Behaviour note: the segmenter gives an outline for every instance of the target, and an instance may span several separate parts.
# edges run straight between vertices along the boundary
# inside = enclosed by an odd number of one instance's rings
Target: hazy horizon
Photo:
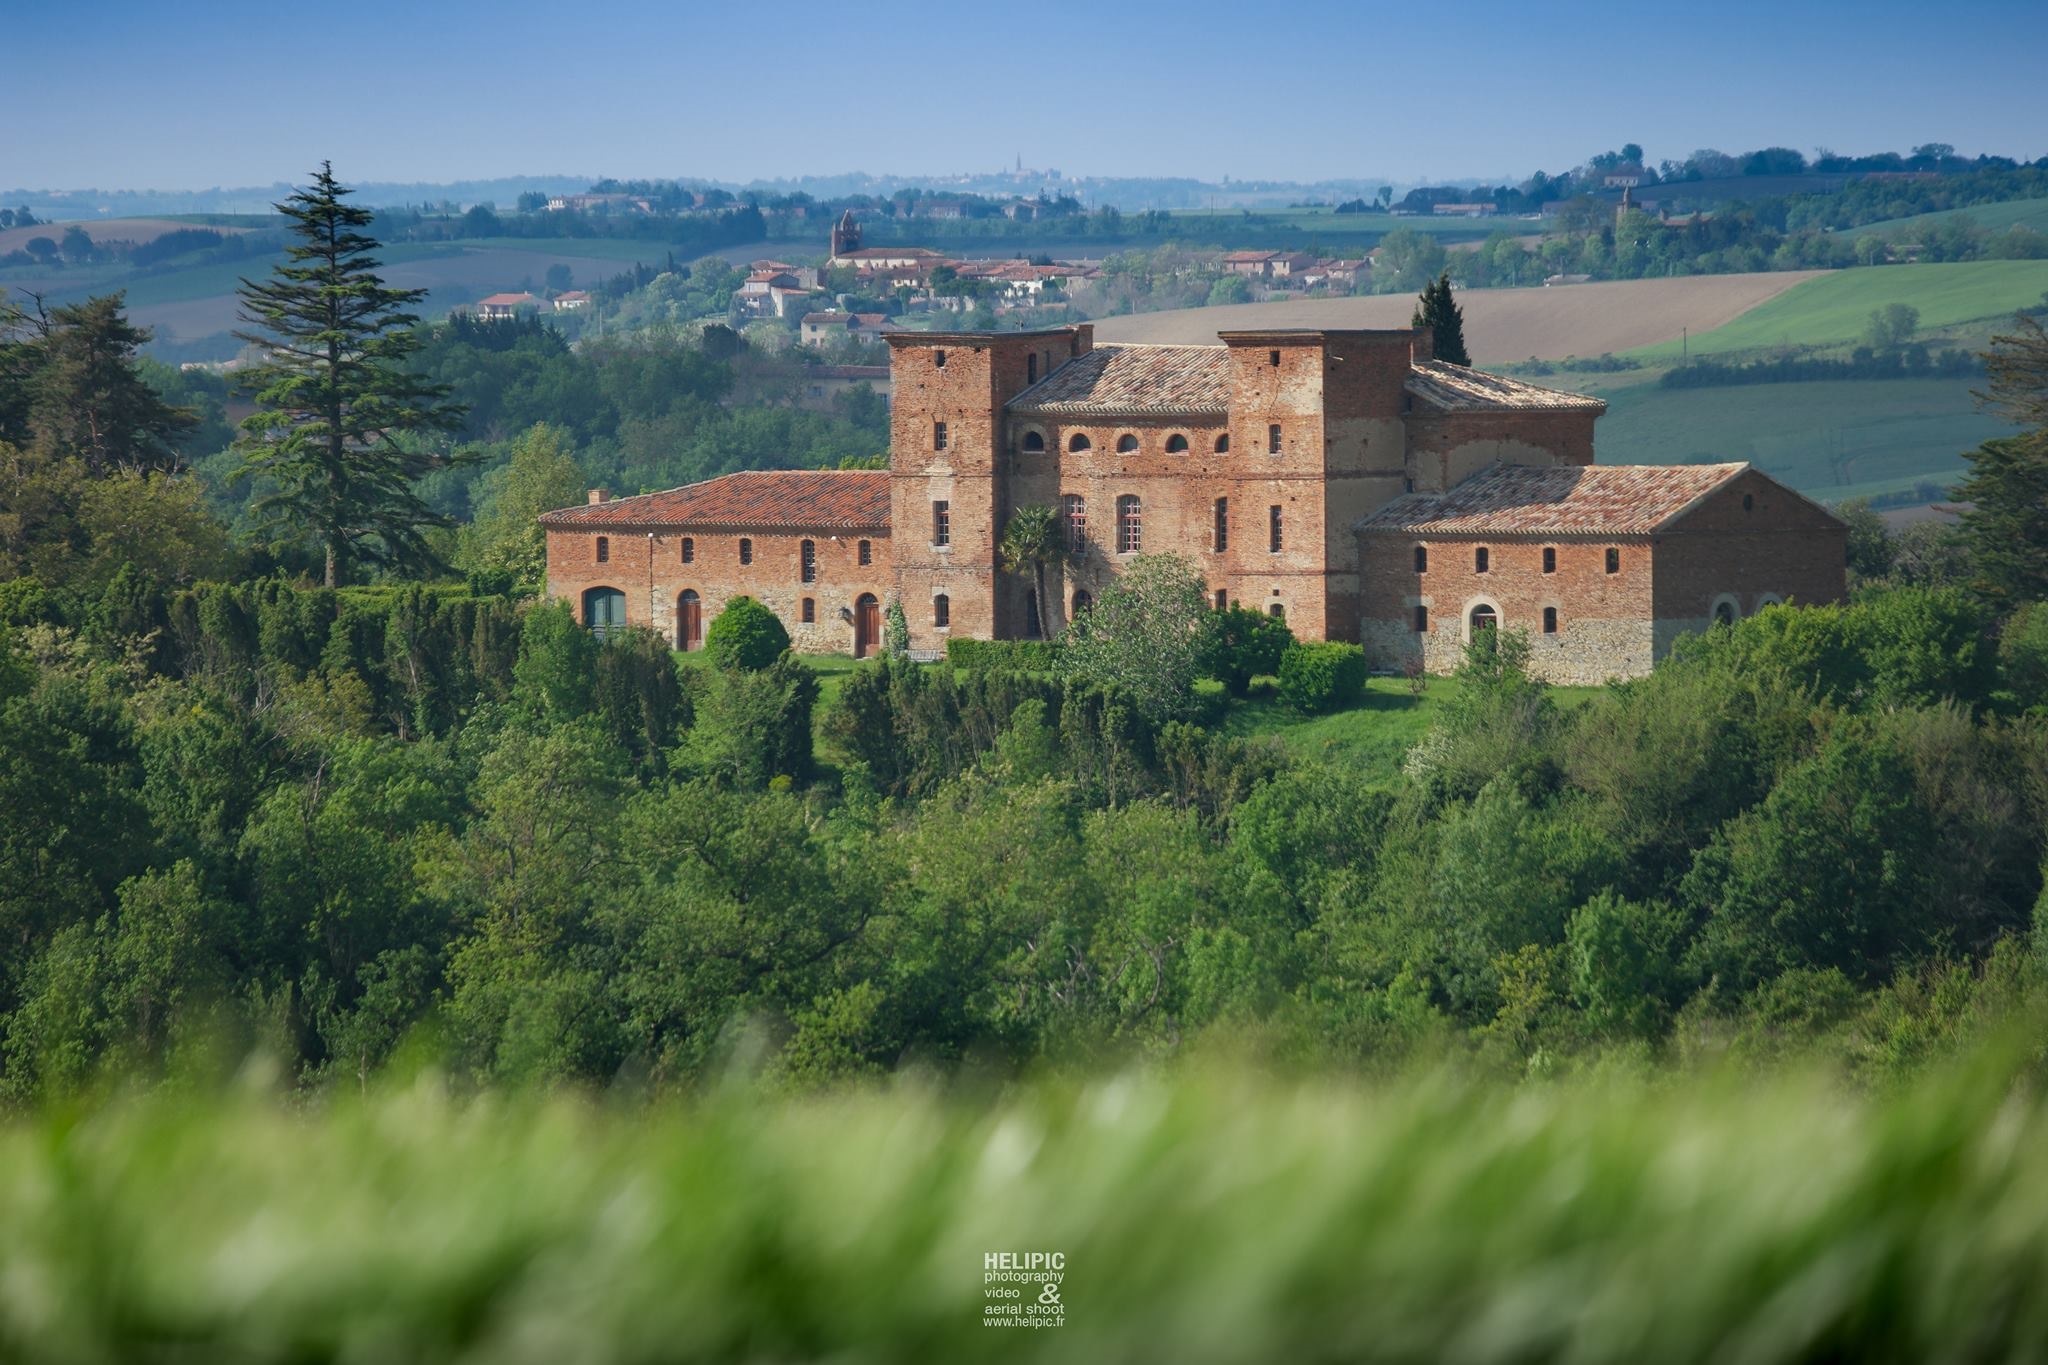
[[[299,181],[323,158],[349,183],[430,184],[552,175],[774,180],[859,174],[933,178],[1024,165],[1079,176],[1296,181],[1518,179],[1634,140],[1655,160],[1770,145],[1860,153],[1947,141],[1963,152],[2035,157],[2048,150],[2048,108],[2021,99],[2048,44],[2048,6],[1992,0],[1945,13],[1938,40],[1930,43],[1924,7],[1893,2],[1776,7],[1742,0],[1703,18],[1601,2],[1538,21],[1499,0],[1474,0],[1448,25],[1406,7],[1352,7],[1316,0],[1279,15],[1216,4],[1041,7],[1027,23],[999,10],[946,13],[894,3],[846,10],[803,2],[777,14],[655,7],[641,0],[582,7],[569,18],[532,0],[420,10],[389,0],[365,0],[342,35],[326,33],[327,13],[225,0],[199,13],[116,0],[90,11],[47,6],[12,15],[14,108],[40,109],[34,136],[0,147],[0,185],[65,190],[241,188]]]

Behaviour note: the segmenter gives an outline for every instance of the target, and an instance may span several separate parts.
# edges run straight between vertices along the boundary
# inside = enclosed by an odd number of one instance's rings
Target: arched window
[[[753,561],[753,541],[749,538],[741,538],[738,543],[738,555],[739,563],[743,565],[750,565]]]
[[[1117,546],[1119,554],[1133,554],[1141,552],[1142,543],[1141,506],[1139,496],[1132,494],[1119,496],[1116,503],[1117,521]]]
[[[1229,437],[1227,433],[1217,435],[1214,445],[1214,452],[1222,455],[1229,452]]]
[[[1542,573],[1547,574],[1553,574],[1556,570],[1556,547],[1545,546],[1542,552]]]
[[[1068,443],[1068,451],[1075,453],[1085,452],[1091,449],[1091,443],[1086,434],[1077,432],[1070,439]]]
[[[1077,589],[1073,595],[1072,604],[1072,616],[1077,617],[1092,607],[1092,595],[1084,589]]]
[[[1558,630],[1558,609],[1554,606],[1547,606],[1543,609],[1542,624],[1543,633],[1547,635],[1556,634]]]
[[[1035,454],[1045,452],[1045,440],[1043,434],[1035,430],[1029,430],[1023,435],[1021,447],[1024,452]]]
[[[933,624],[935,628],[945,628],[950,626],[950,599],[948,594],[941,593],[934,596],[933,601]]]
[[[801,542],[800,551],[800,567],[801,581],[805,583],[813,583],[817,581],[817,565],[816,546],[813,540],[806,539]]]
[[[703,636],[703,625],[701,603],[698,593],[692,589],[686,589],[679,595],[677,607],[677,623],[676,634],[677,648],[684,651],[693,651],[701,647]]]
[[[1475,634],[1479,631],[1496,628],[1499,623],[1498,612],[1490,605],[1482,603],[1473,607],[1468,616],[1468,627],[1470,632]]]
[[[800,619],[803,624],[814,624],[816,619],[815,599],[806,597],[801,600]]]
[[[858,542],[857,551],[857,561],[860,566],[870,566],[872,562],[872,544],[868,539],[863,539]]]
[[[609,553],[610,549],[608,536],[597,536],[595,543],[595,562],[600,563],[607,563],[610,557]]]
[[[1140,447],[1139,439],[1134,434],[1126,433],[1118,438],[1116,445],[1116,452],[1125,454],[1136,453]]]
[[[1062,518],[1065,528],[1067,550],[1070,554],[1078,556],[1086,553],[1087,541],[1087,526],[1085,501],[1080,495],[1066,494],[1061,497]]]
[[[1284,620],[1285,616],[1285,609],[1283,604],[1278,602],[1272,602],[1268,608],[1268,614],[1271,618]]]
[[[1427,547],[1419,545],[1414,548],[1414,573],[1423,574],[1428,571],[1428,552]]]
[[[1474,557],[1474,573],[1483,574],[1490,571],[1490,554],[1487,547],[1476,547]]]
[[[1715,625],[1733,626],[1737,619],[1737,610],[1735,604],[1724,597],[1713,606],[1713,620]]]
[[[695,546],[693,537],[682,537],[680,544],[680,562],[684,564],[691,564],[695,562]]]
[[[623,591],[607,587],[594,587],[583,593],[583,620],[586,627],[602,638],[626,627],[626,601]]]
[[[1190,448],[1189,441],[1185,435],[1178,433],[1174,433],[1167,438],[1164,448],[1168,454],[1186,454]]]

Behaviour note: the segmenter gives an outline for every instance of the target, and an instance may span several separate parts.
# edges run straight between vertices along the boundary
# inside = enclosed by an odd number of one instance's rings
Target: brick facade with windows
[[[1585,679],[1644,671],[1678,633],[1771,597],[1816,602],[1840,597],[1845,531],[1828,513],[1742,465],[1708,488],[1686,466],[1613,480],[1593,464],[1593,429],[1604,403],[1434,360],[1420,329],[1220,333],[1218,346],[1095,345],[1088,324],[1026,333],[889,333],[893,399],[890,470],[759,472],[548,514],[549,588],[597,625],[623,616],[681,639],[685,591],[706,624],[732,595],[746,591],[777,611],[801,649],[849,651],[879,642],[879,607],[901,600],[917,655],[938,654],[948,638],[1025,638],[1036,631],[1026,580],[1000,570],[997,548],[1008,515],[1027,504],[1057,508],[1071,560],[1047,577],[1055,625],[1100,594],[1135,553],[1178,553],[1204,576],[1212,599],[1283,614],[1299,638],[1363,640],[1380,665],[1448,667],[1478,605],[1509,629],[1527,628],[1549,675]],[[1504,476],[1560,480],[1525,506],[1497,487],[1490,520],[1438,526],[1435,512]],[[1673,526],[1644,520],[1675,515],[1666,494],[1683,485],[1699,495]],[[1544,496],[1572,506],[1571,526],[1538,524]],[[1728,511],[1713,490],[1740,483],[1747,510]],[[752,540],[753,562],[740,563],[738,538]],[[815,554],[814,582],[804,573],[804,543]],[[608,562],[595,563],[596,536],[607,538]],[[1622,552],[1617,573],[1605,572],[1609,548]]]

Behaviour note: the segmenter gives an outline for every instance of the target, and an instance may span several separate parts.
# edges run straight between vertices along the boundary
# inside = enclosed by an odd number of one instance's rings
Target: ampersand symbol
[[[1056,1284],[1048,1283],[1042,1289],[1037,1301],[1040,1305],[1059,1305],[1058,1288]]]

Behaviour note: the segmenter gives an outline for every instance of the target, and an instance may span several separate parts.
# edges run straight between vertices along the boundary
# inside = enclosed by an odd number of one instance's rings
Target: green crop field
[[[1878,267],[1834,271],[1798,285],[1748,311],[1727,324],[1688,339],[1692,354],[1717,354],[1791,346],[1836,346],[1854,343],[1864,331],[1872,311],[1897,301],[1919,309],[1922,333],[2008,317],[2021,308],[2038,304],[2048,291],[2048,261],[1989,261]],[[1681,353],[1680,343],[1664,342],[1627,353],[1650,363],[1675,361]]]
[[[915,1082],[778,1103],[736,1085],[688,1105],[518,1095],[451,1100],[431,1077],[296,1109],[253,1098],[144,1098],[6,1122],[0,1141],[0,1354],[11,1360],[786,1362],[1016,1361],[1225,1363],[1283,1361],[1623,1362],[2039,1359],[2048,1348],[2048,1117],[2040,1092],[1989,1066],[1950,1068],[1884,1098],[1855,1098],[1827,1079],[1564,1082],[1513,1089],[1439,1076],[1372,1087],[1345,1080],[1285,1081],[1192,1063],[1173,1074],[1029,1085],[988,1100]],[[989,1256],[1058,1255],[1058,1281],[991,1278]]]
[[[1934,212],[1872,223],[1844,231],[1857,235],[1872,233],[1895,240],[1911,241],[1928,231],[1959,218],[1965,218],[1978,227],[1998,233],[2014,226],[2023,226],[2048,234],[2048,197],[1982,204],[1965,208]]]
[[[1960,453],[2013,428],[1977,408],[1970,392],[1976,380],[1948,378],[1762,384],[1673,390],[1649,382],[1606,391],[1610,412],[1597,424],[1597,447],[1602,463],[1695,463],[1746,460],[1812,496],[1831,499],[1873,491],[1859,486],[1875,482],[1954,477],[1961,469]]]

